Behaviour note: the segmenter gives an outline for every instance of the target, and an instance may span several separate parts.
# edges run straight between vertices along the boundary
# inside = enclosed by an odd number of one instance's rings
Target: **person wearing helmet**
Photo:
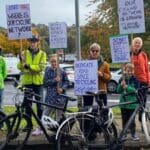
[[[35,99],[39,101],[42,101],[43,84],[44,72],[46,64],[46,53],[43,51],[39,49],[39,43],[40,41],[38,37],[34,35],[33,34],[32,38],[28,39],[29,43],[29,48],[21,53],[20,57],[20,61],[19,61],[17,66],[19,70],[20,70],[22,75],[21,78],[22,85],[33,90],[36,94],[41,95],[41,98],[35,96]],[[39,104],[37,104],[37,115],[41,120],[42,114],[42,106]],[[26,94],[24,94],[24,100],[23,105],[28,106],[29,104],[32,105],[32,103],[26,100]],[[42,133],[42,132],[38,127],[33,133],[33,135],[43,134]],[[26,114],[28,114],[31,118],[31,113],[29,108],[27,106],[26,109]]]

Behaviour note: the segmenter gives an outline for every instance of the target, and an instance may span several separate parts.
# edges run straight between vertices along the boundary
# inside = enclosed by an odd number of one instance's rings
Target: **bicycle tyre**
[[[142,124],[144,132],[147,142],[150,142],[150,111],[148,108],[146,109],[145,110],[142,114]]]
[[[78,114],[78,115],[74,117],[74,116],[69,118],[64,121],[58,130],[56,136],[56,149],[59,150],[67,150],[68,148],[72,150],[91,150],[96,146],[101,146],[101,148],[106,149],[104,148],[108,149],[109,136],[107,132],[108,131],[103,128],[99,127],[97,123],[95,121],[94,116],[83,114]],[[96,126],[97,126],[96,133],[96,137],[92,139],[90,139],[90,138],[94,132]],[[86,121],[87,122],[89,126],[90,123],[90,125],[87,129],[87,125],[85,128]]]
[[[23,114],[24,115],[19,114],[19,116],[17,113],[13,113],[15,114],[12,114],[8,116],[0,122],[4,124],[9,124],[6,126],[4,126],[4,130],[5,129],[3,133],[3,145],[0,145],[0,150],[1,150],[5,147],[7,149],[8,149],[13,146],[14,147],[16,147],[12,149],[17,150],[21,150],[23,148],[27,141],[30,135],[32,128],[32,124],[31,120],[27,115]],[[25,132],[23,132],[23,129],[27,126],[29,127],[27,131]]]

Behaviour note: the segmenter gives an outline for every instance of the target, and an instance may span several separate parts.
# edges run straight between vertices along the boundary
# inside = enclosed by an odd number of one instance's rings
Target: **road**
[[[3,101],[3,105],[14,105],[13,97],[14,97],[17,92],[16,88],[13,86],[13,82],[11,81],[6,81],[5,83],[4,96]],[[110,105],[116,103],[120,102],[119,101],[119,95],[117,94],[108,94],[108,104]],[[75,97],[74,94],[73,89],[71,88],[67,90],[67,95],[69,95]],[[69,106],[76,106],[77,104],[77,102],[71,102],[70,101]],[[23,99],[23,95],[22,94],[18,97],[21,99]],[[150,95],[148,95],[148,99],[150,99]]]

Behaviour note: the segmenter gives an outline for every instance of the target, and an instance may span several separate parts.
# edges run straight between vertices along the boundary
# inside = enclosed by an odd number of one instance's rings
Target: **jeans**
[[[42,97],[35,96],[35,100],[42,102],[43,100],[43,86],[41,85],[37,85],[31,84],[33,85],[25,85],[26,88],[29,88],[33,90],[36,94],[41,96]],[[28,108],[29,105],[32,106],[32,102],[27,100],[27,96],[30,94],[25,93],[24,95],[24,99],[23,106],[25,106],[26,110],[25,111],[28,116],[31,117],[31,111],[29,107]],[[37,115],[39,118],[40,120],[42,116],[43,109],[41,104],[36,104],[37,108]],[[33,97],[31,94],[30,96],[31,100]]]

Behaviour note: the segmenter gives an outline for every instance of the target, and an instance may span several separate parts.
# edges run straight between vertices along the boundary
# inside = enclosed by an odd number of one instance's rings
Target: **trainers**
[[[43,131],[41,129],[37,128],[36,130],[32,132],[32,135],[35,136],[42,135],[43,133]]]
[[[122,138],[123,141],[127,140],[127,135],[123,135]]]
[[[131,137],[133,141],[138,141],[139,139],[139,137],[135,134],[131,136]]]

